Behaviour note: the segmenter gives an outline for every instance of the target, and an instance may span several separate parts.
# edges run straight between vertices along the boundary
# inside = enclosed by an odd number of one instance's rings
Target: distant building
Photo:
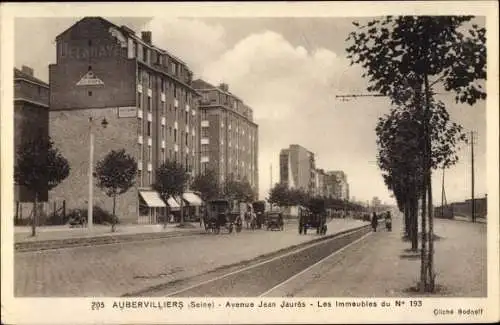
[[[14,68],[14,146],[16,153],[23,142],[39,138],[48,139],[49,119],[49,84],[35,77],[33,69],[23,65],[21,69]],[[29,190],[22,186],[15,185],[14,197],[16,201],[24,202],[29,201],[33,201],[34,195]],[[48,201],[48,191],[46,190],[39,194],[39,201]]]
[[[326,196],[332,197],[338,199],[345,200],[349,200],[349,185],[347,181],[347,175],[342,171],[327,171],[325,177]]]
[[[381,200],[377,197],[373,197],[372,199],[371,206],[374,208],[376,208],[380,206],[381,204]]]
[[[184,62],[167,51],[153,45],[151,32],[145,31],[138,35],[127,26],[118,26],[100,17],[85,17],[57,36],[56,41],[56,63],[49,66],[50,78],[50,133],[56,145],[69,161],[71,168],[70,176],[51,192],[51,200],[65,199],[68,209],[87,207],[88,193],[89,130],[91,117],[93,121],[94,145],[94,162],[98,161],[113,149],[124,149],[138,161],[138,174],[135,186],[120,196],[116,203],[116,212],[122,222],[137,223],[157,223],[159,216],[166,214],[166,206],[178,210],[178,202],[171,198],[166,202],[160,199],[158,193],[153,190],[157,168],[168,159],[181,163],[194,178],[199,171],[199,120],[198,103],[199,95],[192,86],[192,72]],[[95,185],[94,192],[94,204],[111,211],[112,201]],[[105,130],[100,124],[104,118],[109,124]],[[194,200],[190,194],[184,199],[189,202]]]
[[[285,184],[290,188],[301,189],[308,192],[314,191],[315,187],[315,169],[314,154],[298,144],[292,144],[287,148],[280,151],[280,183]]]
[[[253,120],[253,110],[235,95],[230,92],[227,84],[222,84],[216,87],[205,81],[198,79],[193,82],[193,86],[202,96],[200,101],[201,125],[201,172],[211,169],[216,173],[220,185],[232,177],[242,180],[247,178],[258,198],[258,126]]]

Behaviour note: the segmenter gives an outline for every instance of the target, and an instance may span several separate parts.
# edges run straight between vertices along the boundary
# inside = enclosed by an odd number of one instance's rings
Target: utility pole
[[[471,200],[472,198],[471,204],[472,218],[472,222],[475,222],[476,218],[475,217],[475,207],[474,188],[475,183],[474,185],[475,180],[474,173],[474,131],[471,131]]]
[[[445,168],[443,165],[442,170],[442,187],[441,204],[441,216],[443,219],[444,215],[444,210],[445,192],[444,182],[445,172]]]

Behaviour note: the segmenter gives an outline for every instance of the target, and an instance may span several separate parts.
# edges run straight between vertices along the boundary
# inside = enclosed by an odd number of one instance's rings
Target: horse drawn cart
[[[284,224],[283,217],[281,212],[269,212],[267,213],[266,224],[266,229],[269,230],[274,230],[276,229],[282,231],[284,230]]]
[[[312,202],[310,205],[311,209],[304,207],[300,207],[299,212],[299,234],[307,234],[307,230],[312,228],[316,228],[316,233],[321,235],[325,235],[327,231],[326,218],[326,213],[324,213],[321,202]]]

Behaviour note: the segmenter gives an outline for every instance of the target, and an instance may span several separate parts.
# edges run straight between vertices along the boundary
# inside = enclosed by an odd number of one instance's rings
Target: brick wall
[[[105,109],[97,109],[54,111],[50,111],[50,134],[56,145],[69,162],[71,169],[69,177],[50,192],[50,200],[66,200],[68,209],[81,208],[87,208],[88,192],[89,131],[88,119],[91,113],[94,119],[94,164],[113,149],[117,150],[124,148],[126,152],[136,157],[138,153],[137,138],[137,117],[123,118],[118,117],[117,108],[107,108]],[[137,222],[137,204],[138,196],[136,187],[132,189],[118,197],[116,209],[117,215],[121,221],[130,222]],[[112,199],[108,197],[94,183],[94,204],[98,205],[111,212],[112,208]],[[108,122],[107,128],[101,127],[102,118],[106,118]]]

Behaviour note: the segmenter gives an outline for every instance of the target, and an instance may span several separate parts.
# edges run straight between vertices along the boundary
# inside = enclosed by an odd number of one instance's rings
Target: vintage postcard
[[[99,3],[1,4],[1,173],[2,324],[82,324],[377,323],[467,323],[499,321],[499,184],[498,5],[495,1],[395,2],[273,2]]]

